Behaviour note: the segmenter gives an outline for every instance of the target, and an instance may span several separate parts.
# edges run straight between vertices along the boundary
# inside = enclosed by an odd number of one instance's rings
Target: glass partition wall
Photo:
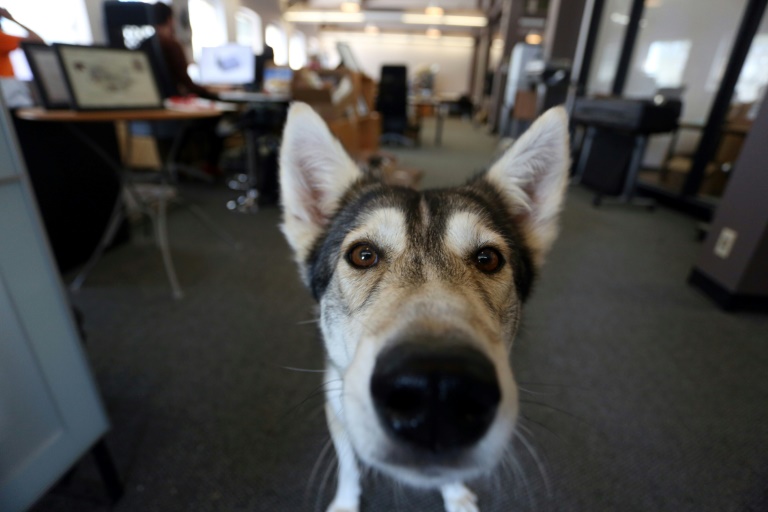
[[[601,18],[586,90],[589,96],[610,96],[629,19],[628,13],[631,6],[631,0],[606,0],[602,7]]]
[[[707,166],[697,194],[700,199],[707,201],[715,201],[722,195],[742,147],[763,100],[768,82],[768,16],[764,16],[757,33],[752,41],[733,93],[727,115],[722,124],[720,136],[715,154]]]
[[[645,169],[640,178],[641,182],[658,186],[672,193],[680,193],[692,164],[694,155],[732,48],[734,37],[747,0],[656,0],[646,2],[638,37],[624,92],[627,97],[650,98],[659,93],[681,99],[683,107],[679,129],[676,133],[653,136],[649,142],[643,164]]]
[[[679,128],[674,134],[652,136],[649,142],[638,184],[642,191],[674,202],[706,218],[722,192],[768,82],[768,22],[763,14],[767,0],[604,0],[586,93],[592,96],[616,94],[632,98],[652,98],[658,95],[682,99],[683,107]],[[622,52],[633,48],[628,66],[620,64]],[[633,20],[632,11],[643,14]],[[729,108],[727,102],[732,90],[733,97]],[[624,84],[620,91],[616,91],[616,83]]]

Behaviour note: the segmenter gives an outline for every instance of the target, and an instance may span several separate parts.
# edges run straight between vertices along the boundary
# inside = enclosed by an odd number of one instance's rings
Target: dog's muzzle
[[[395,345],[378,356],[370,384],[371,395],[379,420],[387,433],[395,440],[436,455],[440,455],[471,446],[480,440],[493,422],[501,397],[501,393],[495,369],[489,358],[475,348],[465,345],[435,346],[438,344],[413,341]]]

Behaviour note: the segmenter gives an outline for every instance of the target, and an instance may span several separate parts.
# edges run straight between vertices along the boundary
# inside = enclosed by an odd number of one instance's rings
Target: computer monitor
[[[235,44],[229,44],[224,46],[203,48],[201,57],[198,63],[200,71],[200,80],[202,84],[231,85],[244,85],[253,83],[256,76],[254,52],[251,47]]]

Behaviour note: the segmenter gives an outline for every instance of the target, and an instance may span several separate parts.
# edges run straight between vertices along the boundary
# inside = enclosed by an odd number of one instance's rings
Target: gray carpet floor
[[[523,430],[536,456],[520,441],[515,442],[516,461],[491,481],[475,483],[483,512],[550,511],[735,512],[768,510],[768,317],[754,314],[725,314],[685,281],[701,247],[695,240],[695,220],[661,208],[653,213],[621,207],[591,208],[589,192],[575,187],[569,191],[562,232],[525,312],[525,321],[513,353],[513,365],[522,389]],[[114,512],[239,511],[322,511],[332,495],[335,475],[332,454],[323,451],[328,438],[322,414],[321,374],[287,369],[321,369],[323,360],[311,299],[298,280],[289,250],[277,228],[279,210],[269,207],[250,217],[229,213],[223,204],[235,194],[222,188],[190,184],[183,191],[243,245],[238,251],[217,238],[184,209],[173,210],[168,227],[185,299],[172,301],[157,249],[139,231],[132,242],[107,254],[74,300],[85,316],[88,355],[113,426],[106,439],[126,485],[126,494]],[[426,169],[425,185],[453,184],[488,164],[496,141],[467,124],[452,120],[446,125],[445,148],[433,148],[428,125],[423,148],[395,150],[403,163]],[[33,511],[101,512],[110,510],[92,461],[86,457],[67,482],[42,498]],[[364,484],[363,511],[442,511],[438,493],[411,491],[372,475]]]

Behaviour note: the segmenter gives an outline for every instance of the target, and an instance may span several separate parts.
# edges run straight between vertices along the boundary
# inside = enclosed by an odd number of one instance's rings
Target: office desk
[[[442,143],[442,136],[444,120],[449,115],[450,103],[455,102],[455,98],[446,96],[428,96],[410,95],[408,98],[408,104],[410,108],[414,110],[415,117],[419,120],[419,125],[423,116],[421,110],[425,108],[431,110],[434,114],[436,118],[435,136],[434,143],[435,147],[441,147]]]
[[[218,94],[219,101],[225,102],[242,103],[287,103],[292,99],[287,95],[274,94],[263,92],[243,91],[239,91],[223,91]]]
[[[166,207],[171,201],[183,204],[222,239],[236,246],[236,242],[215,226],[211,220],[195,205],[184,203],[178,196],[175,188],[167,183],[164,175],[163,181],[152,189],[140,188],[125,179],[126,170],[122,163],[102,148],[86,133],[77,127],[83,123],[132,121],[180,121],[185,122],[183,126],[175,135],[171,150],[164,164],[164,174],[175,159],[182,139],[188,123],[196,120],[219,117],[223,112],[216,109],[173,110],[166,109],[94,111],[48,110],[38,108],[18,109],[15,114],[18,118],[26,121],[64,124],[71,133],[111,168],[115,171],[121,187],[135,202],[142,214],[149,216],[155,229],[157,243],[162,255],[165,268],[174,297],[180,299],[183,295],[172,261],[168,241],[166,223]],[[81,287],[90,272],[114,238],[120,225],[125,218],[123,195],[118,193],[109,221],[98,245],[81,271],[69,286],[74,292]],[[153,209],[156,204],[157,212]]]
[[[219,110],[213,109],[187,110],[163,109],[129,110],[81,111],[67,110],[48,110],[40,108],[24,108],[16,111],[15,115],[21,119],[32,121],[75,123],[88,122],[148,121],[186,121],[218,117],[223,113]]]

